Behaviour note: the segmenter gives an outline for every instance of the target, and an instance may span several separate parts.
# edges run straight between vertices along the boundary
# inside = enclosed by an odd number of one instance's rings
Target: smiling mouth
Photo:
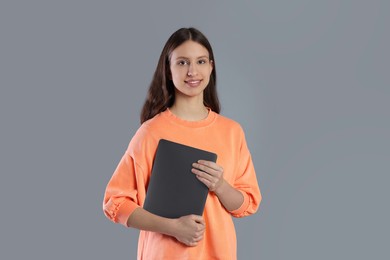
[[[190,86],[195,87],[199,85],[201,81],[202,80],[188,80],[184,82]]]

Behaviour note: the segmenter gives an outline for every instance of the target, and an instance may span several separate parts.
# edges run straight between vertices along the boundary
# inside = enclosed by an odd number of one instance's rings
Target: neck
[[[173,114],[182,119],[189,121],[198,121],[204,119],[208,116],[208,111],[207,107],[204,106],[203,101],[203,96],[200,100],[200,98],[188,99],[176,99],[175,102],[170,109]]]

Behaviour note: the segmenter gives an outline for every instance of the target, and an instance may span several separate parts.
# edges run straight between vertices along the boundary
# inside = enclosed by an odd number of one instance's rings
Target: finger
[[[203,221],[201,222],[196,222],[197,224],[197,231],[203,231],[205,228],[205,222]]]
[[[191,214],[191,218],[195,221],[200,224],[204,224],[205,222],[202,216],[193,214],[192,216]]]
[[[200,160],[198,160],[197,163],[203,165],[204,165],[212,169],[217,171],[221,171],[223,170],[221,166],[216,163],[212,161]]]
[[[204,165],[196,163],[193,163],[192,166],[194,167],[193,169],[197,170],[198,174],[199,173],[203,172],[209,174],[207,175],[216,176],[220,173],[218,171],[214,170],[214,169]]]
[[[196,239],[195,237],[193,242],[198,242],[203,239],[203,234],[199,236],[197,236]]]
[[[199,223],[196,229],[196,233],[197,232],[200,234],[204,233],[205,229],[205,224]]]
[[[211,181],[205,178],[201,177],[197,175],[197,178],[205,185],[210,189],[214,186],[214,182]]]
[[[185,244],[188,246],[193,247],[194,247],[199,243],[196,242],[190,242]]]
[[[199,177],[201,177],[210,181],[211,181],[215,180],[216,176],[213,175],[197,169],[193,168],[191,171]]]
[[[207,161],[201,161],[199,162],[203,162],[206,164],[198,163],[193,163],[193,167],[196,169],[200,170],[218,178],[223,175],[223,171],[224,172],[222,167],[218,165],[213,162]]]
[[[221,182],[217,180],[213,180],[211,181],[207,179],[201,177],[197,175],[196,177],[197,177],[199,181],[200,181],[205,185],[206,185],[209,190],[214,192],[220,185],[221,187]]]

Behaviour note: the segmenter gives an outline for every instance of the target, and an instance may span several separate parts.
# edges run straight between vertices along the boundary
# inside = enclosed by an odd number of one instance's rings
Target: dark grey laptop
[[[208,188],[196,178],[196,175],[191,172],[192,167],[192,163],[202,159],[216,162],[217,154],[163,139],[161,139],[158,145],[153,165],[150,181],[147,190],[146,198],[144,204],[144,209],[159,216],[170,218],[176,218],[191,214],[202,215],[207,197],[208,193]]]

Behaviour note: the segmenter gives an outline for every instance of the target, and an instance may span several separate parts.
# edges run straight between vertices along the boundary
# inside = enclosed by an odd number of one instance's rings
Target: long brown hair
[[[140,115],[141,124],[161,112],[172,106],[175,100],[175,88],[173,82],[169,77],[170,73],[170,57],[173,50],[186,41],[189,40],[199,43],[207,49],[209,53],[209,59],[213,61],[213,69],[211,73],[209,82],[204,91],[203,100],[204,105],[208,107],[213,111],[220,114],[220,105],[216,88],[216,70],[215,61],[211,45],[205,36],[198,30],[191,27],[192,28],[181,28],[172,34],[166,43],[161,53],[153,78],[149,87],[148,93]]]

